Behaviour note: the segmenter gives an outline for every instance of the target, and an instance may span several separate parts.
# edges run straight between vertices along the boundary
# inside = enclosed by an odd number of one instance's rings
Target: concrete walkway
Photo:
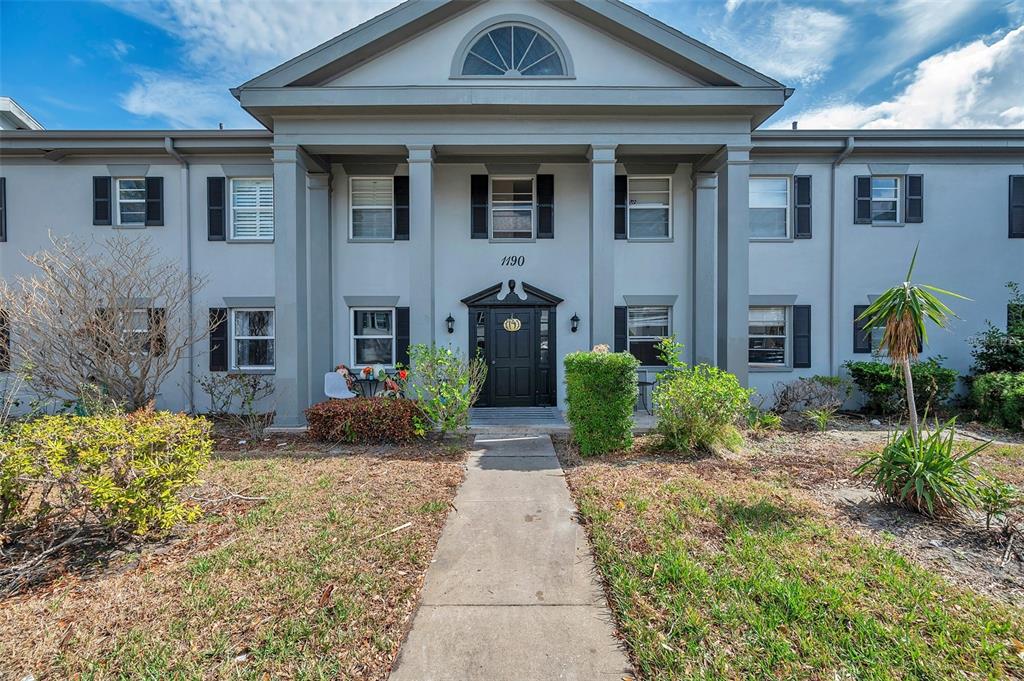
[[[464,482],[458,493],[427,575],[420,605],[390,677],[391,681],[538,681],[549,680],[586,681],[605,679],[617,681],[632,676],[627,658],[614,636],[612,617],[596,579],[585,533],[575,520],[575,509],[549,436],[478,435]]]

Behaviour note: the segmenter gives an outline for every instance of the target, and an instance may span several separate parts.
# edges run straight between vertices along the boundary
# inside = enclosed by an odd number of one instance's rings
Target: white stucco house
[[[21,253],[45,247],[48,230],[98,238],[117,230],[136,230],[210,282],[192,304],[198,318],[225,310],[227,319],[163,389],[163,407],[202,410],[207,406],[195,382],[207,372],[256,371],[274,374],[278,425],[301,425],[305,407],[323,398],[323,374],[340,362],[356,366],[404,362],[409,343],[445,343],[484,354],[491,368],[483,403],[493,406],[565,405],[561,357],[601,342],[634,353],[655,371],[654,340],[671,333],[685,343],[685,360],[719,364],[762,392],[781,380],[841,372],[842,362],[869,354],[872,342],[854,326],[857,310],[902,275],[915,245],[920,243],[919,278],[970,296],[951,332],[933,335],[928,350],[964,373],[971,363],[966,339],[990,321],[1006,323],[1005,282],[1024,279],[1024,131],[762,131],[758,128],[785,104],[791,89],[617,0],[411,0],[235,88],[232,93],[265,130],[183,131],[85,131],[5,130],[0,133],[0,274],[8,278],[28,271]],[[17,329],[4,331],[17,344]]]

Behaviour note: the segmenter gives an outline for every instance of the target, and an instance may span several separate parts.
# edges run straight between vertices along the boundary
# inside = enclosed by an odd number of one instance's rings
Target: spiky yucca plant
[[[939,294],[967,300],[964,296],[929,285],[914,285],[911,280],[918,251],[916,247],[904,282],[891,288],[881,295],[858,317],[867,332],[876,327],[884,327],[884,332],[880,347],[887,352],[893,365],[899,367],[903,372],[911,433],[915,444],[920,436],[920,430],[911,374],[911,362],[919,356],[919,344],[927,343],[927,319],[940,328],[946,328],[951,317],[957,317],[935,294]]]

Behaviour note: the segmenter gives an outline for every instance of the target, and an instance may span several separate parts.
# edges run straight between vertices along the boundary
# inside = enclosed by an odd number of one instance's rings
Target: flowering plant
[[[344,377],[347,387],[352,391],[355,383],[354,378],[348,367],[344,363],[339,363],[335,368],[336,372]]]
[[[373,372],[372,368],[368,366],[362,368],[361,372],[364,377],[364,378],[368,378]]]

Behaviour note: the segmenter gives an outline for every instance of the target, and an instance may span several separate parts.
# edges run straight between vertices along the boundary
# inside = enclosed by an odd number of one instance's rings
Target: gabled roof
[[[319,85],[330,77],[346,71],[460,13],[486,0],[408,0],[400,5],[288,61],[232,90],[236,97],[245,89]],[[618,0],[538,0],[579,19],[670,65],[697,76],[710,85],[767,88],[784,88],[782,84]]]

